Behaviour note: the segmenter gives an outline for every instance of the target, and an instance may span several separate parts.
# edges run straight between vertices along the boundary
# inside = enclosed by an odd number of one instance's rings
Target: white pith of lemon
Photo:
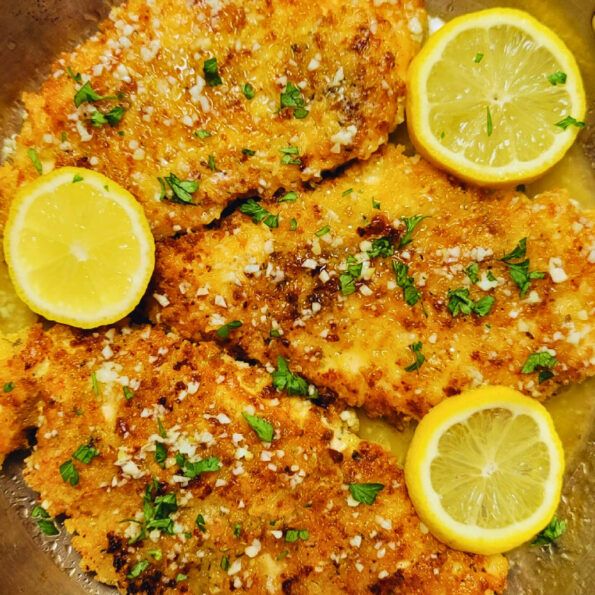
[[[40,177],[20,189],[12,202],[4,236],[4,251],[11,278],[19,297],[34,311],[49,319],[82,328],[90,328],[112,323],[126,316],[139,302],[149,282],[154,266],[154,241],[143,209],[129,192],[105,176],[83,168],[65,167]]]
[[[407,118],[409,134],[419,152],[439,166],[466,180],[483,185],[497,187],[531,181],[544,173],[563,157],[574,141],[580,129],[576,124],[569,124],[564,130],[558,123],[571,116],[580,126],[585,117],[586,101],[580,72],[572,53],[555,33],[525,12],[516,9],[496,8],[468,14],[454,19],[431,36],[410,66],[407,99]],[[547,77],[564,72],[565,83],[552,84]]]
[[[421,519],[438,539],[457,549],[485,555],[508,551],[527,541],[547,525],[555,513],[560,497],[564,467],[563,449],[548,411],[539,403],[510,388],[491,386],[468,391],[444,401],[431,410],[422,420],[416,430],[406,460],[405,475],[410,496]]]

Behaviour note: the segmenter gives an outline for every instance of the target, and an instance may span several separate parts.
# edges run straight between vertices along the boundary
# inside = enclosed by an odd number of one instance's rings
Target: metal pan
[[[511,554],[510,593],[573,595],[591,592],[595,577],[595,432],[595,381],[556,398],[553,405],[566,429],[568,467],[561,513],[569,520],[570,530],[557,550],[523,547]],[[17,131],[20,124],[19,97],[22,91],[35,89],[43,78],[54,58],[62,51],[70,49],[96,29],[98,21],[106,16],[114,0],[0,0],[0,138]],[[71,549],[65,534],[56,540],[42,542],[36,535],[33,524],[27,517],[36,496],[19,479],[24,453],[8,459],[0,476],[0,594],[45,595],[49,593],[64,595],[87,593],[113,593],[112,589],[100,585],[78,570],[78,555]],[[527,10],[558,32],[575,54],[582,70],[589,101],[587,128],[581,135],[581,140],[554,172],[528,189],[534,192],[557,185],[568,185],[581,201],[595,206],[595,46],[594,20],[595,0],[521,0],[509,2],[470,0],[427,0],[429,13],[447,19],[462,13],[498,5],[507,5]],[[580,403],[581,415],[570,415]],[[573,421],[580,418],[581,423],[577,426]]]

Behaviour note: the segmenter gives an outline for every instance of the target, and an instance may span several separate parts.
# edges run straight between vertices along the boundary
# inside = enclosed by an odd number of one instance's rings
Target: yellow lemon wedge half
[[[494,187],[506,186],[530,181],[543,174],[563,157],[584,125],[586,102],[581,75],[572,53],[556,34],[524,11],[502,8],[495,8],[468,14],[454,19],[431,36],[410,66],[407,99],[407,118],[409,134],[418,151],[438,166],[472,183]]]
[[[491,386],[469,391],[441,402],[423,418],[416,430],[406,459],[405,476],[409,493],[418,515],[436,537],[453,548],[485,555],[505,552],[527,541],[545,527],[553,516],[559,502],[564,468],[564,453],[549,413],[540,403],[510,388]]]
[[[21,188],[12,202],[4,235],[4,251],[11,279],[20,298],[35,312],[49,319],[82,328],[91,328],[115,322],[130,313],[139,302],[148,285],[154,266],[154,241],[142,208],[130,193],[107,177],[86,169],[65,167],[43,176]]]

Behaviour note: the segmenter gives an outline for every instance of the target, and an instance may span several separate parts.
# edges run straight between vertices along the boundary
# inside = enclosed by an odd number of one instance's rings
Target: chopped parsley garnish
[[[405,368],[405,371],[410,372],[419,370],[425,361],[425,357],[421,350],[423,346],[422,342],[417,342],[409,345],[408,347],[411,351],[414,357],[414,362]]]
[[[291,543],[297,542],[299,540],[304,540],[304,541],[309,539],[309,533],[307,530],[293,529],[287,529],[285,535],[285,541]]]
[[[399,261],[393,261],[392,264],[395,275],[397,285],[403,290],[403,297],[408,306],[413,306],[418,302],[421,297],[421,294],[414,284],[414,278],[408,275],[409,266]]]
[[[255,90],[253,86],[249,83],[245,83],[242,88],[242,91],[244,95],[248,100],[252,100],[254,98],[255,94]]]
[[[564,84],[566,83],[567,77],[566,73],[561,71],[558,71],[551,74],[547,77],[550,84],[554,86]]]
[[[229,558],[227,556],[223,556],[221,560],[220,565],[221,569],[225,571],[226,572],[229,570],[230,566]]]
[[[206,522],[203,515],[202,514],[198,514],[195,520],[195,523],[198,529],[202,532],[206,532]]]
[[[102,96],[97,93],[91,86],[90,82],[85,82],[76,93],[74,97],[74,103],[77,108],[84,103],[94,102],[112,98],[112,96]]]
[[[179,203],[186,204],[194,204],[192,194],[196,192],[199,188],[199,183],[194,180],[182,180],[173,173],[170,173],[170,175],[163,178],[157,178],[161,181],[162,180],[167,183],[173,193],[172,200]],[[164,192],[163,198],[167,198]]]
[[[84,179],[83,177],[77,174],[76,173],[73,177],[72,183],[77,183],[83,181]]]
[[[476,284],[479,280],[479,266],[476,262],[472,262],[465,270],[465,273],[472,283]]]
[[[298,224],[297,219],[293,218],[290,221],[290,231],[296,231],[298,226]]]
[[[380,202],[376,201],[373,197],[372,200],[372,205],[373,209],[375,209],[380,210],[381,206]]]
[[[161,560],[163,555],[161,549],[154,549],[152,550],[148,550],[148,552],[147,552],[154,560],[159,561]]]
[[[286,392],[289,396],[309,396],[309,386],[307,381],[297,374],[290,371],[287,360],[281,356],[278,356],[277,361],[277,369],[272,374],[272,385],[278,390]]]
[[[128,401],[133,398],[134,394],[134,393],[129,387],[125,386],[122,387],[124,398]]]
[[[204,139],[212,136],[211,132],[205,129],[200,129],[193,134],[200,139]]]
[[[233,533],[234,537],[238,538],[240,537],[242,532],[242,528],[241,524],[237,523],[236,523],[233,528]]]
[[[188,576],[182,573],[178,573],[176,576],[176,582],[180,582],[184,581],[188,579]]]
[[[35,519],[38,526],[42,533],[49,536],[54,536],[59,534],[59,531],[55,525],[54,521],[49,514],[42,506],[36,505],[32,510],[31,514],[31,518]]]
[[[118,106],[105,113],[98,110],[93,113],[90,118],[91,124],[95,127],[100,127],[107,124],[113,127],[120,123],[126,111],[126,109],[122,106]]]
[[[208,166],[211,171],[217,171],[217,168],[215,158],[212,154],[209,154],[208,157]]]
[[[167,458],[167,448],[162,442],[157,442],[155,445],[155,452],[154,454],[156,463],[163,468],[165,467],[165,462]]]
[[[248,148],[243,148],[241,153],[247,156],[254,156],[256,153],[257,152],[253,150]]]
[[[340,287],[342,295],[346,296],[356,292],[356,281],[361,275],[363,267],[363,264],[358,262],[354,256],[349,256],[347,259],[347,272],[339,276]]]
[[[269,334],[270,337],[273,338],[279,338],[282,336],[280,331],[279,329],[271,328]]]
[[[94,371],[91,375],[91,385],[93,393],[97,396],[100,394],[99,385],[95,372]]]
[[[531,545],[540,546],[550,545],[554,543],[554,541],[564,534],[567,528],[567,522],[554,516],[548,525],[536,536]]]
[[[73,458],[85,464],[89,464],[92,460],[100,454],[98,450],[96,449],[90,444],[81,444],[73,454]]]
[[[281,163],[285,165],[301,165],[301,160],[299,157],[299,151],[298,147],[292,146],[280,148],[281,154],[282,152]]]
[[[524,258],[526,254],[526,244],[527,238],[522,238],[514,249],[499,260],[505,263],[508,268],[509,274],[511,278],[519,288],[521,297],[525,295],[529,288],[532,280],[537,279],[541,279],[545,277],[545,273],[537,271],[529,271],[530,261],[527,259],[521,262],[513,263],[512,261]]]
[[[493,131],[493,125],[492,118],[489,106],[486,109],[486,116],[487,120],[486,121],[486,125],[487,133],[488,137],[492,135]]]
[[[575,126],[579,128],[585,128],[585,122],[577,120],[573,117],[569,115],[564,118],[555,124],[556,126],[561,128],[565,131],[571,125]]]
[[[149,566],[150,562],[144,559],[135,564],[127,575],[126,574],[127,578],[132,579],[138,578]]]
[[[485,55],[481,52],[478,52],[475,56],[473,60],[476,63],[480,63],[482,60],[484,56]]]
[[[298,197],[298,193],[294,191],[290,191],[278,199],[279,204],[280,203],[285,202],[294,202],[296,201]]]
[[[368,252],[369,258],[383,257],[387,257],[391,256],[394,252],[394,247],[392,241],[389,237],[383,237],[372,240],[372,248]]]
[[[244,412],[243,415],[244,418],[252,429],[263,442],[272,442],[274,434],[274,428],[272,424],[265,419],[254,415],[249,414]]]
[[[254,223],[258,223],[262,222],[270,228],[273,229],[279,227],[279,216],[271,213],[263,207],[254,199],[249,199],[248,201],[240,206],[240,212],[251,217]]]
[[[318,237],[322,237],[326,235],[330,232],[331,229],[330,226],[326,225],[327,226],[324,226],[315,232],[315,235]]]
[[[231,330],[236,329],[242,326],[242,322],[238,320],[234,320],[225,324],[218,329],[216,333],[218,338],[223,339],[228,339],[230,334]]]
[[[12,391],[12,389],[13,391],[15,386],[13,382],[8,382],[3,385],[3,391],[4,393],[8,393]]]
[[[495,301],[492,296],[486,296],[475,301],[470,297],[468,288],[460,288],[448,291],[448,308],[454,318],[459,314],[466,315],[475,314],[481,317],[486,316],[490,312]]]
[[[287,108],[292,109],[294,118],[299,119],[305,118],[310,113],[305,107],[305,101],[300,89],[289,81],[280,95],[280,110]]]
[[[73,463],[72,459],[69,459],[61,465],[59,469],[62,479],[67,483],[73,486],[77,485],[79,481],[79,475]]]
[[[384,485],[380,483],[351,483],[349,486],[349,490],[352,497],[356,501],[364,504],[371,505],[374,503],[379,492],[384,489]]]
[[[82,77],[81,73],[74,73],[74,72],[70,66],[66,68],[66,71],[69,77],[75,82],[79,84],[82,84]]]
[[[38,154],[37,150],[33,148],[29,148],[27,151],[27,154],[33,165],[38,174],[42,175],[43,171],[43,167]]]
[[[206,472],[215,472],[221,470],[221,464],[219,459],[213,456],[194,462],[190,462],[185,455],[177,454],[176,457],[176,461],[182,470],[184,476],[190,479],[193,479]]]
[[[222,84],[222,80],[219,74],[217,60],[214,56],[213,58],[206,59],[203,66],[203,70],[206,83],[211,87],[220,85]]]
[[[556,366],[558,362],[556,358],[546,351],[541,351],[530,354],[521,369],[521,373],[526,374],[530,374],[538,371],[538,382],[541,383],[546,381],[554,376],[552,369]]]
[[[167,432],[160,418],[157,418],[158,433],[163,439],[167,438]]]
[[[401,221],[405,226],[405,233],[401,237],[399,241],[399,249],[409,244],[412,240],[413,233],[416,227],[428,216],[416,215],[411,217],[401,217]]]
[[[342,192],[342,196],[346,196],[350,195],[353,191],[353,188],[349,188]]]

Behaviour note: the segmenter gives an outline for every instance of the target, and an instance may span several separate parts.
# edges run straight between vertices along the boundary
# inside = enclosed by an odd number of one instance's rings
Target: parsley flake
[[[281,163],[285,165],[301,165],[301,160],[299,156],[299,151],[298,147],[292,146],[288,146],[280,149],[280,151],[282,154]]]
[[[318,237],[322,237],[328,234],[331,230],[330,226],[326,225],[327,226],[324,226],[315,232],[315,235]]]
[[[351,483],[349,486],[349,490],[352,497],[356,501],[364,504],[371,505],[374,503],[379,492],[383,490],[385,486],[380,483]]]
[[[548,525],[536,536],[531,545],[540,546],[552,545],[560,536],[564,534],[567,528],[567,522],[554,516]]]
[[[280,203],[285,202],[294,202],[296,201],[298,197],[298,193],[294,191],[290,191],[278,199],[279,204]]]
[[[76,174],[73,176],[72,183],[77,183],[83,181],[84,179],[83,177],[77,174]]]
[[[219,74],[217,60],[215,57],[205,60],[203,67],[203,71],[206,83],[211,87],[220,85],[222,84],[222,80]]]
[[[277,369],[272,374],[272,385],[278,390],[286,392],[289,396],[309,396],[309,386],[307,381],[297,374],[290,371],[287,360],[281,356],[278,356],[277,361]]]
[[[257,152],[253,150],[248,148],[243,148],[241,153],[247,156],[254,156],[256,153]]]
[[[349,188],[342,192],[342,196],[347,196],[353,193],[353,188]]]
[[[193,134],[198,138],[203,139],[208,138],[212,136],[212,132],[209,131],[205,129],[199,129]]]
[[[54,536],[59,534],[59,531],[55,525],[54,521],[49,514],[43,507],[36,505],[31,512],[31,518],[35,520],[38,526],[42,533],[48,536]]]
[[[77,108],[84,103],[89,103],[99,101],[106,99],[110,99],[114,96],[103,96],[97,93],[91,86],[90,82],[86,82],[86,83],[82,85],[76,93],[74,97],[74,103]]]
[[[238,538],[240,537],[242,532],[242,528],[241,524],[237,523],[236,523],[233,528],[233,533],[234,537]]]
[[[428,216],[416,215],[411,217],[401,217],[401,221],[405,226],[405,233],[401,237],[399,241],[399,248],[402,248],[410,243],[412,240],[413,233],[418,225]]]
[[[14,388],[15,387],[14,382],[8,382],[3,385],[3,392],[6,393],[11,393]]]
[[[206,532],[206,522],[203,515],[202,514],[198,514],[195,520],[195,523],[198,529],[202,532]]]
[[[279,216],[271,213],[263,207],[255,199],[249,199],[248,201],[240,206],[240,212],[251,217],[254,223],[258,223],[262,222],[271,229],[278,228],[279,224]]]
[[[535,372],[539,372],[538,377],[538,382],[541,383],[547,381],[555,375],[552,370],[558,363],[557,359],[545,350],[540,352],[535,352],[529,355],[521,369],[521,373],[526,374],[530,374]]]
[[[209,154],[208,157],[208,166],[211,171],[217,171],[217,168],[215,158],[212,154]]]
[[[242,326],[242,322],[238,320],[234,320],[225,324],[218,329],[216,333],[218,338],[223,339],[228,339],[230,334],[231,330],[236,329]]]
[[[293,218],[290,221],[290,231],[296,231],[298,226],[298,224],[297,219]]]
[[[389,237],[383,237],[372,240],[372,248],[368,252],[369,258],[383,257],[385,258],[391,256],[394,252],[394,247],[392,241]]]
[[[578,128],[585,128],[585,122],[577,120],[573,117],[569,115],[564,118],[555,124],[556,126],[562,128],[560,129],[566,130],[570,125],[575,126]]]
[[[470,280],[474,284],[479,281],[479,265],[475,262],[471,262],[465,270],[465,273]]]
[[[300,88],[289,81],[280,95],[280,111],[286,108],[292,109],[294,118],[299,119],[305,118],[310,113],[305,107],[305,101]]]
[[[221,569],[225,571],[226,572],[229,570],[230,566],[229,558],[227,556],[223,556],[221,560],[220,565]]]
[[[123,386],[122,388],[124,397],[128,401],[132,399],[134,395],[134,392],[128,387],[127,386]]]
[[[407,305],[413,306],[418,302],[421,297],[420,291],[415,286],[413,277],[408,275],[409,266],[399,261],[393,261],[392,265],[396,280],[397,285],[403,290],[403,297]]]
[[[173,195],[171,200],[183,204],[194,204],[192,195],[199,189],[199,183],[194,180],[182,180],[173,173],[169,173],[171,174],[162,178],[168,185],[172,191]]]
[[[492,135],[493,131],[493,125],[492,118],[489,106],[486,109],[486,115],[487,119],[486,124],[487,133],[488,137]]]
[[[529,267],[530,263],[529,259],[516,263],[511,262],[526,257],[526,244],[527,238],[522,238],[514,249],[500,259],[508,267],[509,275],[519,288],[521,297],[525,295],[529,288],[532,280],[537,279],[541,279],[545,277],[545,273],[537,271],[529,271]]]
[[[126,576],[130,579],[134,579],[139,577],[149,566],[150,562],[144,559],[135,564]]]
[[[248,100],[252,100],[254,98],[255,94],[255,90],[253,86],[249,83],[245,83],[242,88],[242,91],[244,95]]]
[[[161,549],[152,549],[154,550],[150,550],[147,552],[154,560],[159,561],[161,560],[163,555]]]
[[[188,478],[193,479],[206,472],[215,472],[221,470],[221,464],[219,459],[213,456],[195,462],[191,462],[183,455],[178,454],[176,457],[176,461],[181,468],[184,476]]]
[[[155,445],[155,454],[154,452],[155,461],[160,467],[165,468],[165,462],[167,458],[167,448],[164,444],[160,442],[156,442]]]
[[[27,151],[27,155],[31,161],[35,169],[39,175],[43,175],[43,167],[39,157],[39,154],[35,148],[29,148]]]
[[[304,540],[304,541],[309,539],[309,531],[305,530],[295,529],[287,529],[285,535],[285,541],[289,543],[294,543],[300,540]]]
[[[470,297],[468,288],[460,288],[448,291],[448,308],[454,318],[460,314],[465,315],[475,314],[481,317],[486,316],[490,312],[495,301],[493,297],[487,296],[475,301]]]
[[[91,375],[91,385],[93,393],[97,396],[99,396],[100,392],[99,385],[95,372],[94,371]]]
[[[413,363],[406,367],[405,366],[405,371],[410,372],[419,370],[425,361],[425,357],[421,350],[423,346],[423,342],[417,342],[409,345],[408,347],[414,356],[415,360]]]
[[[550,84],[554,86],[564,84],[566,83],[567,77],[566,73],[561,71],[558,71],[551,74],[547,77]]]
[[[79,446],[72,456],[75,459],[85,464],[89,464],[92,460],[100,454],[98,450],[96,449],[90,444],[83,444]]]
[[[484,56],[485,55],[481,52],[478,52],[474,57],[473,61],[476,63],[480,63],[482,60]]]
[[[249,414],[244,412],[243,417],[261,440],[268,443],[272,442],[274,434],[274,426],[264,418]]]
[[[108,123],[112,128],[121,122],[126,110],[123,106],[118,106],[113,108],[109,112],[104,113],[99,110],[92,113],[90,120],[91,124],[95,127],[100,127]]]
[[[79,475],[73,463],[72,459],[69,459],[61,465],[59,469],[61,476],[64,482],[68,483],[72,486],[76,486],[79,482]]]
[[[69,77],[75,82],[79,84],[82,84],[82,77],[81,73],[75,73],[69,65],[66,69],[66,71]]]

